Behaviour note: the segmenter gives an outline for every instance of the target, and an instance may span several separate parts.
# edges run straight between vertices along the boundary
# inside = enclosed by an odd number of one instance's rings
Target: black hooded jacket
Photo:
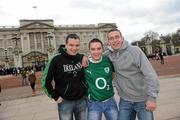
[[[85,84],[85,79],[83,71],[83,68],[81,64],[82,59],[83,55],[78,54],[73,56],[66,53],[66,52],[63,48],[58,52],[60,52],[59,54],[55,56],[50,60],[46,66],[45,70],[43,74],[42,83],[42,87],[46,94],[56,100],[60,97],[64,98],[62,99],[72,100],[76,100],[81,98],[86,95],[87,89],[86,82]],[[53,87],[52,83],[53,79],[55,83],[55,87]]]

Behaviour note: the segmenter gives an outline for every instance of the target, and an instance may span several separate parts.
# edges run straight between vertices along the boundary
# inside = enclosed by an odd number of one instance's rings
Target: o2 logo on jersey
[[[105,67],[104,70],[106,73],[109,73],[110,70],[109,67]]]
[[[107,90],[109,90],[109,85],[107,85],[107,81],[103,78],[101,77],[100,77],[95,80],[95,84],[98,89],[105,89],[106,87],[107,86]],[[100,83],[103,83],[100,87],[99,83],[101,80],[102,82]]]

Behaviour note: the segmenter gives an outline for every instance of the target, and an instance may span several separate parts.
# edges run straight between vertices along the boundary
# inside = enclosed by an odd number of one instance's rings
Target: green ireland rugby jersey
[[[89,66],[84,70],[85,72],[86,81],[87,81],[89,88],[88,92],[89,96],[89,99],[95,101],[103,101],[113,96],[114,94],[114,92],[112,84],[112,78],[113,66],[108,57],[107,56],[103,56],[101,61],[97,63],[89,62]]]

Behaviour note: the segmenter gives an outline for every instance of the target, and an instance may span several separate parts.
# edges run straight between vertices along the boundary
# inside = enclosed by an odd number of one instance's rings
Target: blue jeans
[[[28,85],[27,77],[22,77],[22,86]]]
[[[102,114],[103,112],[106,118],[106,120],[117,120],[118,114],[118,110],[116,102],[114,98],[115,97],[111,97],[111,98],[105,101],[93,101],[89,100],[88,105],[88,120],[101,120],[102,118]]]
[[[136,115],[137,113],[137,116],[138,120],[154,120],[153,112],[147,111],[146,108],[145,101],[139,102],[133,102],[125,100],[121,98],[120,100],[119,107],[120,111],[119,109],[118,120],[135,120]]]
[[[60,104],[59,102],[58,106],[59,120],[73,120],[73,115],[74,113],[75,120],[87,120],[87,99],[83,98],[82,98],[78,100],[68,101],[70,100],[63,100]]]

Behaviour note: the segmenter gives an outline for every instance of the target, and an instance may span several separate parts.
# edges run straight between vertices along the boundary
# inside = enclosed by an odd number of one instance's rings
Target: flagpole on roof
[[[31,7],[35,9],[36,16],[36,19],[38,19],[38,15],[37,6],[35,6]]]

